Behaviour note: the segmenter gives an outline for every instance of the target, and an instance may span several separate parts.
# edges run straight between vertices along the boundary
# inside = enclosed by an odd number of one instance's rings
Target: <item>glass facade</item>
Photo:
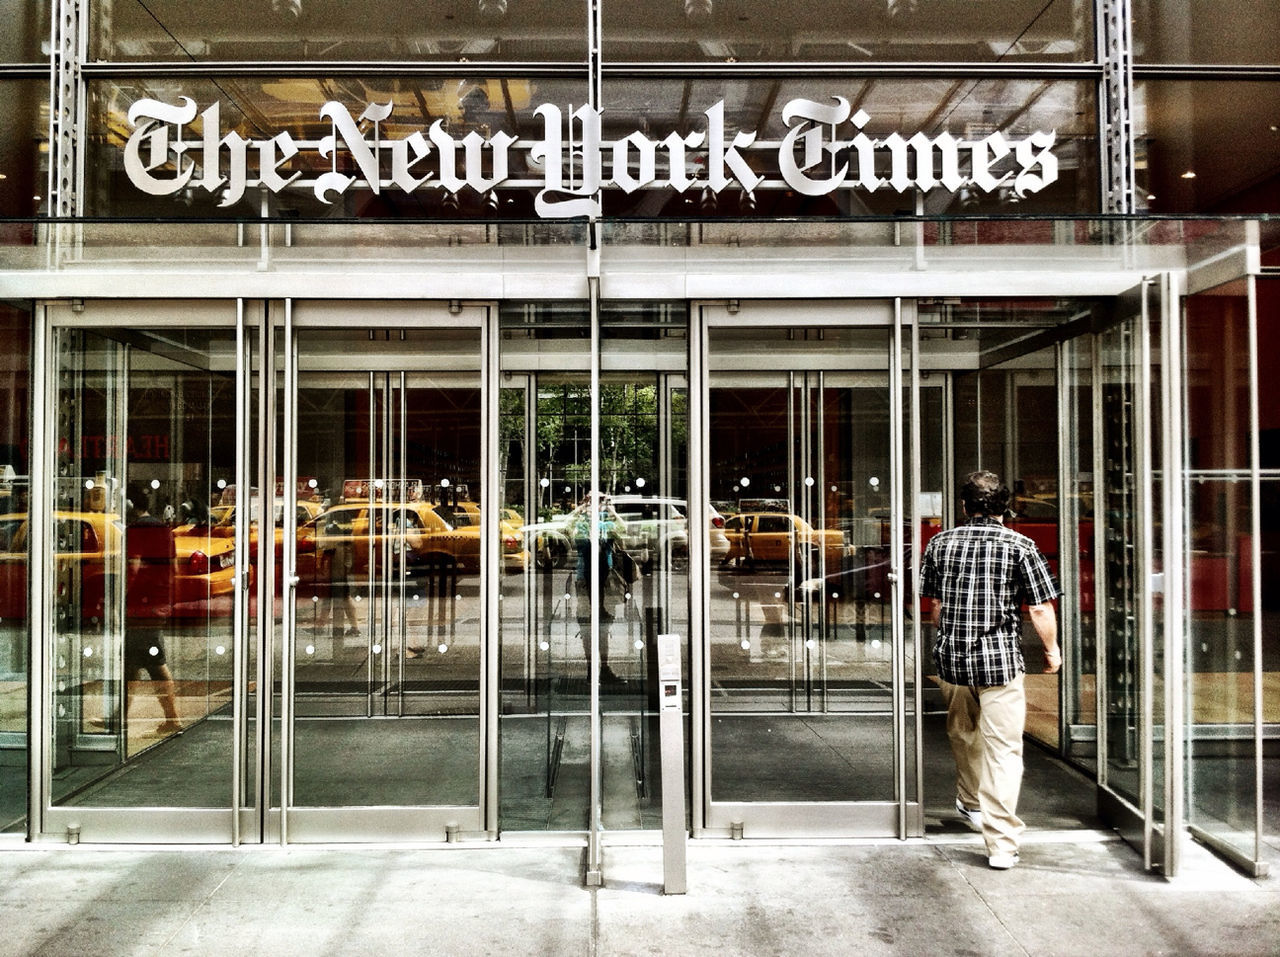
[[[643,5],[493,0],[441,6],[284,0],[91,2],[78,20],[61,4],[14,4],[0,40],[0,201],[7,355],[0,381],[4,556],[0,827],[19,838],[240,843],[497,840],[518,833],[587,844],[587,881],[599,873],[601,843],[659,829],[677,796],[695,837],[931,837],[953,798],[929,623],[914,577],[929,538],[960,520],[957,491],[970,470],[996,469],[1014,493],[1007,524],[1035,541],[1059,582],[1063,672],[1050,674],[1030,622],[1024,624],[1029,739],[1079,786],[1058,800],[1031,800],[1033,827],[1086,827],[1098,810],[1157,867],[1175,873],[1182,825],[1255,874],[1274,856],[1275,633],[1269,611],[1276,459],[1267,372],[1278,322],[1274,84],[1280,58],[1269,32],[1232,26],[1271,7],[1134,0],[1130,25],[1102,0],[752,4],[672,0],[659,16]],[[664,779],[663,713],[678,709],[682,731],[683,779]]]
[[[178,0],[148,0],[147,4],[111,2],[90,3],[90,58],[101,61],[189,62],[194,61],[416,61],[420,62],[497,61],[585,61],[587,7],[553,0],[486,0],[476,3],[425,6],[378,0],[358,5],[309,0],[240,0],[201,7]]]
[[[1094,58],[1093,25],[1090,4],[1076,1],[1046,6],[1033,0],[1002,0],[977,7],[963,2],[922,3],[917,0],[865,0],[855,3],[821,0],[816,3],[784,2],[762,6],[730,3],[725,0],[682,0],[670,4],[670,17],[659,27],[645,8],[615,1],[603,4],[604,56],[610,60],[630,62],[854,62],[992,62],[996,61],[1087,62]]]

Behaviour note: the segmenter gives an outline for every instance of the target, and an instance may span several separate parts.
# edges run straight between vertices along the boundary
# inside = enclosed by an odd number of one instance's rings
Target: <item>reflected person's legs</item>
[[[590,581],[575,581],[575,599],[576,615],[583,652],[584,660],[589,664],[591,660],[591,646]],[[602,594],[600,608],[600,630],[599,655],[601,680],[610,682],[618,680],[608,664],[609,631],[612,615],[606,605]]]
[[[165,719],[156,731],[163,736],[182,731],[176,706],[176,685],[167,661],[165,645],[159,628],[134,626],[129,628],[127,635],[125,671],[129,680],[144,670],[153,684],[153,689]]]

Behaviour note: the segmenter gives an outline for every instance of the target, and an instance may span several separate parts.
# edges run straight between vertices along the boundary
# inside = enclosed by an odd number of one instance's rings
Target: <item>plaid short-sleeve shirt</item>
[[[1044,604],[1061,594],[1044,558],[1031,539],[986,516],[976,516],[962,526],[937,534],[926,547],[920,570],[920,595],[941,600],[940,620],[933,651],[939,677],[952,684],[983,687],[1005,684],[1026,670],[1020,646],[1022,604]]]

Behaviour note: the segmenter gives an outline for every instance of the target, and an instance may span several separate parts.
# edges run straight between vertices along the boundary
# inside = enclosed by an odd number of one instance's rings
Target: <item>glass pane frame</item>
[[[906,543],[889,533],[892,573],[887,575],[894,632],[892,658],[893,703],[891,711],[892,783],[880,800],[791,800],[769,803],[715,800],[712,759],[717,749],[713,735],[695,741],[695,761],[701,756],[701,777],[708,790],[696,797],[694,833],[729,834],[748,833],[761,836],[894,834],[903,837],[923,835],[923,816],[918,803],[920,789],[918,711],[905,698],[918,699],[918,656],[911,665],[917,678],[907,675],[906,630],[900,608],[905,599]],[[898,302],[859,303],[846,311],[827,305],[810,319],[779,304],[754,304],[749,316],[738,317],[736,307],[701,305],[701,328],[693,334],[699,348],[697,364],[704,377],[700,417],[694,420],[702,435],[700,483],[707,497],[711,493],[710,454],[706,433],[709,420],[709,334],[717,328],[753,330],[781,323],[802,328],[825,326],[828,336],[862,331],[882,337],[878,362],[872,367],[886,373],[891,408],[896,408],[888,428],[893,464],[892,515],[886,527],[906,529],[905,457],[912,445],[908,430],[904,357],[913,345],[905,330],[895,333],[912,314]],[[707,728],[712,728],[711,702],[705,700],[698,709]],[[709,635],[702,635],[702,668],[708,669]],[[778,370],[780,353],[775,349],[762,369]],[[782,360],[782,368],[795,366],[802,356]],[[710,601],[710,581],[704,582],[703,603]],[[822,374],[840,378],[837,365]],[[739,353],[733,360],[744,363],[746,353]]]
[[[250,577],[247,549],[238,527],[219,535],[210,523],[202,529],[200,486],[206,503],[213,494],[215,477],[233,484],[245,465],[247,362],[242,301],[187,301],[179,311],[158,306],[147,318],[129,303],[99,300],[81,304],[45,306],[37,315],[39,375],[45,391],[74,388],[73,378],[57,374],[63,356],[76,363],[76,350],[55,350],[55,344],[73,334],[116,342],[118,356],[109,370],[136,366],[140,377],[188,369],[198,376],[218,378],[225,441],[215,468],[183,467],[142,482],[150,496],[168,501],[180,526],[166,531],[178,554],[165,588],[173,608],[159,627],[175,629],[174,671],[189,670],[188,640],[178,625],[207,621],[206,652],[223,664],[202,681],[179,680],[174,697],[183,731],[131,742],[124,735],[127,719],[104,710],[100,735],[119,725],[114,751],[119,761],[151,768],[152,774],[178,773],[181,784],[149,793],[146,781],[114,783],[110,774],[85,787],[55,791],[53,771],[58,755],[91,743],[86,733],[60,734],[58,724],[70,714],[56,699],[68,690],[56,670],[69,664],[65,655],[48,654],[47,673],[40,675],[42,746],[32,793],[40,808],[33,825],[37,833],[74,833],[74,839],[90,841],[154,840],[178,843],[238,842],[246,800],[240,789],[242,769],[253,764],[239,692],[243,687],[247,605],[235,583]],[[66,421],[55,408],[36,418],[33,454],[40,457],[43,479],[32,488],[31,508],[42,520],[32,523],[33,587],[42,600],[38,612],[51,636],[56,629],[60,584],[56,516],[79,516],[104,546],[102,565],[123,569],[101,587],[107,618],[85,620],[105,637],[84,646],[94,654],[119,646],[144,609],[138,601],[161,592],[130,588],[127,578],[140,563],[125,557],[133,526],[105,514],[99,537],[95,511],[125,502],[126,488],[109,468],[103,482],[63,473],[75,457],[64,440]],[[81,445],[84,453],[123,462],[141,456],[141,472],[165,468],[164,461],[185,454],[185,432],[166,441],[129,434],[129,444],[110,441],[110,434]],[[182,770],[182,754],[200,750],[201,735],[222,738],[223,766]],[[133,388],[129,396],[118,396],[110,422],[128,423],[128,409],[144,398]],[[201,712],[192,712],[191,693],[213,694],[215,682],[227,692]],[[190,389],[169,390],[175,408],[191,401]],[[197,416],[214,405],[196,402],[192,410]],[[163,682],[156,681],[160,704],[165,698]],[[176,507],[185,489],[183,517]],[[164,530],[168,510],[156,522]],[[199,457],[199,442],[188,451]]]

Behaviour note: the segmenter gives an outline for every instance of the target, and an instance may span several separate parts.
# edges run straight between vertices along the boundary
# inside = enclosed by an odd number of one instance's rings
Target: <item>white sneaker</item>
[[[982,828],[982,814],[980,810],[976,809],[970,809],[965,807],[958,796],[955,803],[956,811],[969,827],[977,832],[981,832]]]
[[[1015,852],[1013,853],[1000,853],[994,854],[989,857],[989,868],[1001,870],[1010,869],[1019,863],[1019,854]]]

